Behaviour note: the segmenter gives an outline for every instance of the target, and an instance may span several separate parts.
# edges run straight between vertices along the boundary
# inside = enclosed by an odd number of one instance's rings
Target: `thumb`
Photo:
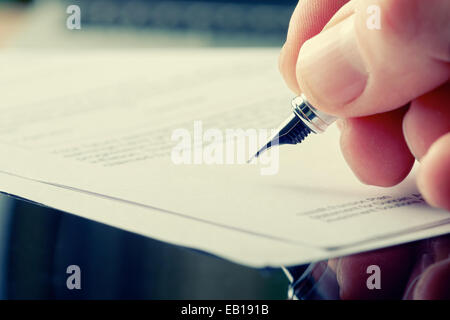
[[[448,81],[450,68],[450,2],[446,0],[353,0],[341,9],[331,20],[322,32],[304,43],[300,50],[296,68],[296,74],[299,87],[313,105],[325,112],[343,117],[363,116],[392,110],[404,105],[413,99],[435,88]]]

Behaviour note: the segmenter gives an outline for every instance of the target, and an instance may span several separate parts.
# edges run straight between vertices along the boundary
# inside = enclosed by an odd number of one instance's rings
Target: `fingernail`
[[[367,80],[368,75],[358,46],[355,28],[355,21],[354,14],[333,27],[326,30],[314,37],[304,43],[300,51],[297,63],[297,74],[300,87],[305,91],[306,95],[312,97],[314,101],[327,103],[327,105],[340,105],[348,103],[358,97],[364,90]]]

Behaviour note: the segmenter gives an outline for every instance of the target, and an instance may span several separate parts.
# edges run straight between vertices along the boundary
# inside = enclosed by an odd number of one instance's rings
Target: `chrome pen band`
[[[300,95],[292,100],[293,114],[292,112],[288,119],[283,122],[270,139],[263,145],[249,161],[250,163],[255,158],[256,158],[264,151],[276,145],[291,144],[296,144],[300,143],[312,132],[317,133],[321,133],[325,131],[329,125],[333,123],[336,119],[336,117],[323,113],[312,106],[307,100],[304,95]]]
[[[311,105],[303,94],[302,94],[292,100],[292,104],[293,110],[296,115],[303,120],[306,125],[315,133],[321,133],[325,131],[329,125],[331,125],[337,118],[333,116],[324,113],[318,110]]]

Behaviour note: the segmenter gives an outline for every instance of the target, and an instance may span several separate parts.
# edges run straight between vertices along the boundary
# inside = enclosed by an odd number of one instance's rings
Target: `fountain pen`
[[[263,145],[249,161],[250,162],[255,158],[257,158],[261,153],[275,145],[294,144],[301,143],[311,132],[316,133],[321,133],[325,131],[329,125],[330,125],[338,118],[324,113],[318,110],[311,105],[303,94],[292,99],[292,105],[293,111],[290,117],[282,123],[272,136],[269,139],[267,143]]]

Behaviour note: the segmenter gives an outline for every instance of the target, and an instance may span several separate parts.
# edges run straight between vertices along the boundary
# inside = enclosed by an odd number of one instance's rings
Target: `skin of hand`
[[[399,183],[408,175],[416,158],[420,163],[417,180],[419,190],[430,205],[450,210],[450,1],[443,0],[300,0],[291,18],[287,38],[280,55],[279,68],[288,86],[296,94],[303,93],[313,105],[322,111],[339,117],[338,126],[341,131],[341,150],[346,160],[358,178],[366,184],[389,187]],[[328,265],[336,272],[340,285],[342,298],[410,298],[417,299],[450,298],[450,265],[449,236],[331,260]],[[366,266],[378,263],[385,276],[385,287],[380,290],[368,290],[366,286]],[[373,18],[377,8],[379,13],[379,24],[377,28],[369,27],[368,20]],[[409,284],[412,289],[408,292],[403,291]]]

